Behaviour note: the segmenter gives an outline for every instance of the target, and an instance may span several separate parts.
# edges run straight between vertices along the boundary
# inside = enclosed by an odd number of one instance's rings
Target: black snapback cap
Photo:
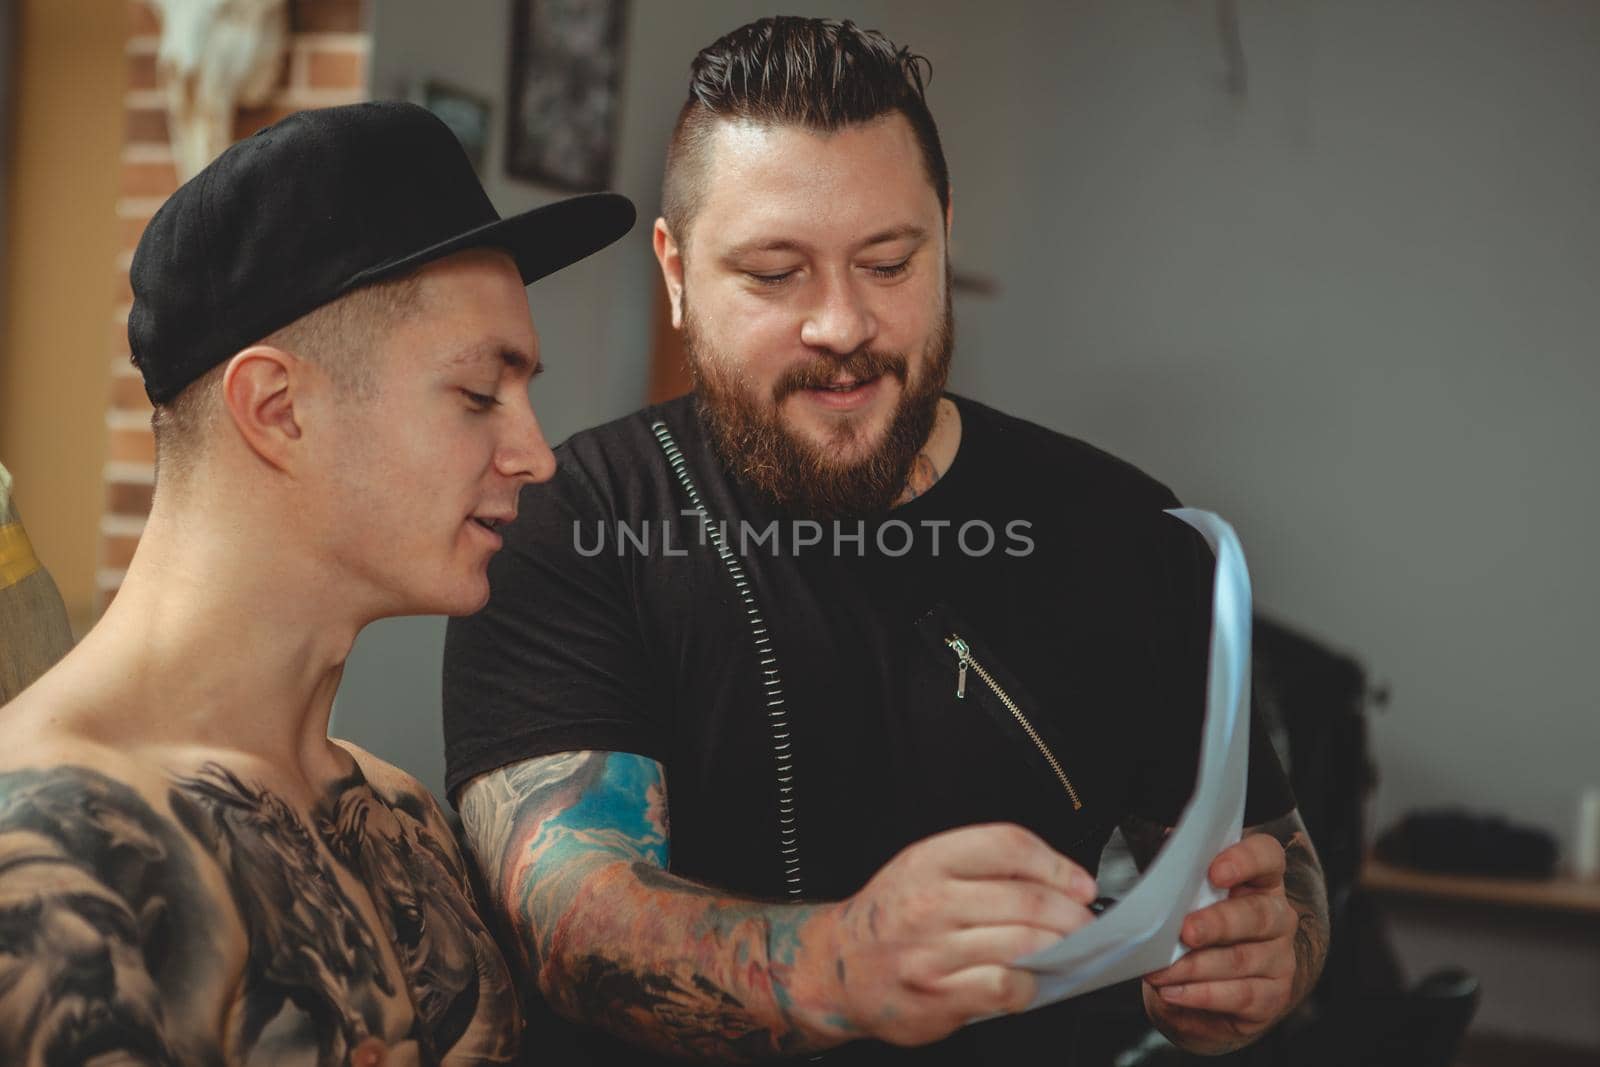
[[[574,196],[503,220],[491,205],[462,147],[445,124],[421,106],[397,102],[375,102],[298,112],[232,146],[177,190],[151,219],[135,250],[130,275],[134,298],[128,321],[130,349],[152,403],[165,403],[214,366],[300,317],[358,287],[401,274],[452,253],[475,247],[498,247],[513,255],[525,285],[590,255],[626,234],[636,219],[632,202],[614,193]]]

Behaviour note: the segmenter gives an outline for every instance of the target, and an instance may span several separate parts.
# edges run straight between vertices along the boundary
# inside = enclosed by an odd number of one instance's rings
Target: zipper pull
[[[952,635],[946,638],[946,644],[958,655],[958,671],[956,697],[964,700],[968,667],[971,658],[970,647],[957,635]]]

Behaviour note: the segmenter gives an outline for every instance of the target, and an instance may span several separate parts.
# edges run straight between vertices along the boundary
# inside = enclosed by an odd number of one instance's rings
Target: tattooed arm
[[[742,1060],[820,1050],[865,1036],[913,1046],[935,1040],[975,1017],[1020,1009],[1032,998],[1033,978],[1008,963],[1086,923],[1096,887],[1087,873],[1018,826],[985,826],[952,831],[909,846],[850,899],[830,904],[778,904],[736,899],[667,872],[668,838],[664,776],[659,764],[634,754],[575,752],[537,758],[478,777],[463,792],[461,810],[470,843],[486,872],[495,901],[516,933],[522,960],[550,1004],[561,1013],[654,1049],[696,1058]]]
[[[1230,891],[1228,899],[1191,914],[1184,922],[1181,940],[1193,950],[1173,966],[1145,977],[1144,998],[1150,1019],[1172,1040],[1191,1051],[1211,1053],[1230,1051],[1253,1041],[1297,1006],[1314,987],[1326,956],[1329,932],[1325,881],[1320,862],[1297,809],[1276,820],[1246,829],[1243,841],[1219,854],[1208,871],[1213,885]],[[1141,870],[1152,860],[1170,829],[1133,816],[1121,826]]]

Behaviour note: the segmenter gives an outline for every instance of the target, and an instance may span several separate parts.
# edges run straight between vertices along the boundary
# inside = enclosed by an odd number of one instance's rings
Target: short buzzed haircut
[[[925,82],[932,72],[928,59],[896,46],[877,31],[859,29],[851,22],[784,16],[760,19],[732,31],[702,50],[692,62],[689,95],[679,114],[668,148],[663,185],[663,216],[681,247],[700,206],[710,137],[717,121],[746,121],[776,126],[793,125],[824,135],[898,111],[909,121],[942,212],[949,207],[949,175],[937,129],[925,100]]]
[[[321,367],[342,393],[357,400],[372,396],[377,378],[375,352],[398,323],[419,311],[422,282],[416,272],[363,286],[319,307],[262,339],[261,343],[280,348]],[[215,420],[221,413],[221,382],[227,366],[226,360],[194,381],[168,403],[156,405],[152,418],[158,474],[165,473],[167,485],[184,478],[193,461],[203,450]]]

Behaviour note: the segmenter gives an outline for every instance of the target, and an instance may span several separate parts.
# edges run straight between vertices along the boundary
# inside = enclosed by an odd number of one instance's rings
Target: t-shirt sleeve
[[[1167,826],[1174,825],[1193,792],[1197,777],[1208,671],[1215,560],[1208,545],[1196,531],[1172,516],[1163,516],[1157,541],[1160,572],[1156,586],[1157,603],[1152,608],[1151,649],[1147,671],[1149,725],[1138,742],[1148,746],[1135,778],[1130,807],[1134,814]],[[1249,764],[1244,826],[1258,825],[1285,815],[1296,806],[1293,791],[1274,750],[1263,719],[1253,707],[1251,715]]]
[[[456,804],[460,787],[478,775],[526,759],[565,751],[598,750],[629,752],[661,760],[663,739],[631,585],[616,552],[582,553],[582,530],[592,544],[598,524],[617,521],[583,471],[564,458],[551,482],[523,491],[518,521],[506,530],[506,544],[490,563],[490,603],[476,615],[449,620],[442,671],[447,796]]]

